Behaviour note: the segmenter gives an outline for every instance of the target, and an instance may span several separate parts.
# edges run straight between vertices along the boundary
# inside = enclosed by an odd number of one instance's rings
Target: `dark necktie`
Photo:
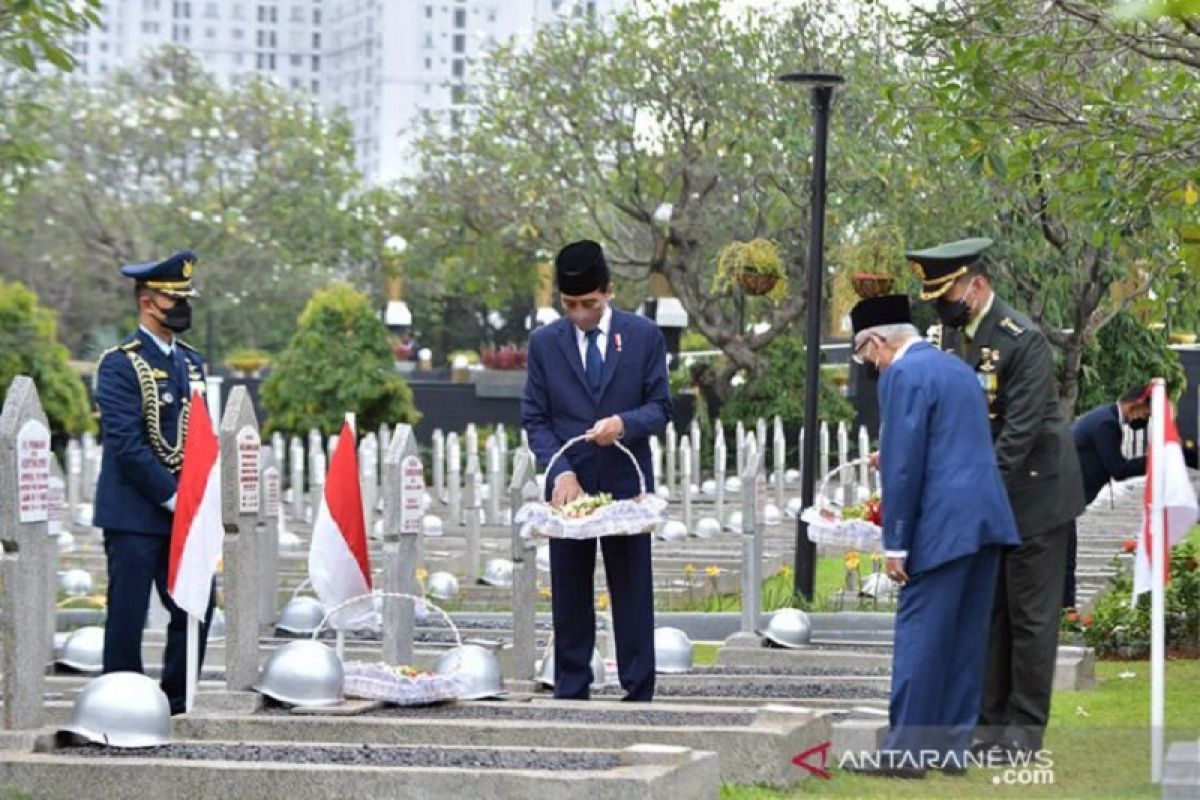
[[[599,328],[594,328],[585,334],[587,341],[585,364],[586,377],[593,393],[599,393],[602,378],[603,360],[598,345]]]

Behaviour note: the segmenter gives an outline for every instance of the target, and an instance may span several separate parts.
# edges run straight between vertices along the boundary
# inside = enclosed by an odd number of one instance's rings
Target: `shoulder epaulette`
[[[179,345],[185,349],[198,354],[199,352],[196,348],[180,338],[176,337],[174,341]]]
[[[1018,337],[1026,331],[1026,328],[1019,324],[1011,317],[1005,316],[999,323],[1000,328],[1013,337]]]

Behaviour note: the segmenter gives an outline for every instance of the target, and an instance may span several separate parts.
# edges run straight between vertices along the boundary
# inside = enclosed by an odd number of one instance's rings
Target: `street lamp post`
[[[803,439],[801,496],[803,509],[813,507],[816,481],[818,410],[823,281],[823,246],[826,191],[826,156],[829,115],[834,87],[844,82],[844,77],[831,73],[809,72],[791,72],[778,76],[780,81],[811,86],[814,115],[814,128],[810,224],[807,265],[806,387],[804,422],[806,429]],[[807,538],[807,523],[798,518],[794,562],[794,593],[811,602],[814,596],[816,567],[816,545]]]

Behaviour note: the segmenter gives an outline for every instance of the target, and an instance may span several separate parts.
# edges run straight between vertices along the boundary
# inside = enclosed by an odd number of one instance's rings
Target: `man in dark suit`
[[[1135,431],[1144,430],[1150,421],[1150,394],[1147,386],[1138,386],[1129,390],[1115,403],[1108,403],[1092,409],[1077,419],[1072,426],[1071,431],[1081,467],[1086,504],[1091,504],[1109,480],[1119,481],[1146,474],[1146,457],[1126,458],[1122,450],[1123,435],[1120,426],[1125,425]],[[1070,537],[1063,608],[1073,608],[1076,603],[1076,571],[1077,532],[1073,526]],[[1184,446],[1186,463],[1193,468],[1197,468],[1197,453],[1194,446]]]
[[[161,682],[174,714],[185,711],[187,615],[174,604],[167,591],[170,538],[192,390],[204,389],[203,361],[197,352],[176,336],[190,328],[194,254],[184,250],[163,261],[123,267],[122,274],[134,279],[140,324],[136,334],[101,356],[96,375],[95,398],[101,416],[103,456],[95,497],[94,525],[103,529],[108,571],[108,595],[103,671],[143,671],[141,648],[151,589],[155,587],[170,616]],[[199,634],[201,663],[213,607],[211,602]]]
[[[992,447],[985,404],[972,371],[958,359],[924,342],[911,322],[908,298],[904,294],[864,299],[851,310],[856,358],[878,368],[881,417],[880,470],[886,494],[883,510],[883,540],[889,577],[901,584],[896,620],[888,733],[877,764],[858,764],[856,771],[885,776],[919,778],[931,767],[962,775],[980,706],[993,592],[1002,552],[1020,541]]]
[[[546,493],[553,504],[562,505],[586,494],[609,493],[616,499],[636,497],[640,490],[636,470],[626,455],[612,445],[617,439],[636,456],[650,492],[654,491],[649,438],[664,431],[670,415],[666,346],[662,334],[652,321],[612,308],[609,271],[600,244],[585,240],[568,245],[556,256],[556,280],[566,316],[534,332],[529,339],[527,379],[522,408],[522,422],[535,455],[545,464],[571,438],[586,434],[589,441],[567,451],[546,474]],[[655,676],[653,591],[649,532],[637,535],[604,537],[600,541],[610,596],[620,679],[627,700],[648,701],[654,696]],[[593,540],[552,540],[550,544],[556,698],[587,699],[592,678],[590,663],[595,637],[593,584],[596,544]]]
[[[1068,540],[1075,519],[1085,508],[1079,463],[1066,421],[1059,407],[1053,354],[1044,333],[995,295],[981,255],[993,242],[989,239],[969,239],[905,254],[918,267],[923,281],[922,300],[933,300],[942,325],[961,330],[958,352],[975,373],[987,401],[996,458],[1021,535],[1021,545],[1002,556],[993,611],[988,667],[976,745],[979,753],[995,749],[1007,754],[1040,750],[1048,717],[1055,666]],[[960,499],[964,506],[972,502],[969,493]]]

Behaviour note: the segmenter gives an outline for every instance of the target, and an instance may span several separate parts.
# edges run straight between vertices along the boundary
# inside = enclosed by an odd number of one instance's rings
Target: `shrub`
[[[387,331],[365,296],[345,285],[337,284],[315,293],[299,318],[297,330],[277,362],[273,373],[263,384],[262,399],[269,416],[266,433],[278,431],[298,436],[314,428],[329,436],[340,430],[345,412],[355,411],[360,429],[375,430],[382,424],[416,423],[421,415],[416,411],[411,389],[396,371]]]
[[[57,435],[77,435],[93,428],[86,386],[68,363],[68,350],[57,340],[57,318],[55,312],[39,305],[36,295],[22,283],[0,281],[0,392],[6,393],[16,375],[26,375],[33,380],[53,433]]]

